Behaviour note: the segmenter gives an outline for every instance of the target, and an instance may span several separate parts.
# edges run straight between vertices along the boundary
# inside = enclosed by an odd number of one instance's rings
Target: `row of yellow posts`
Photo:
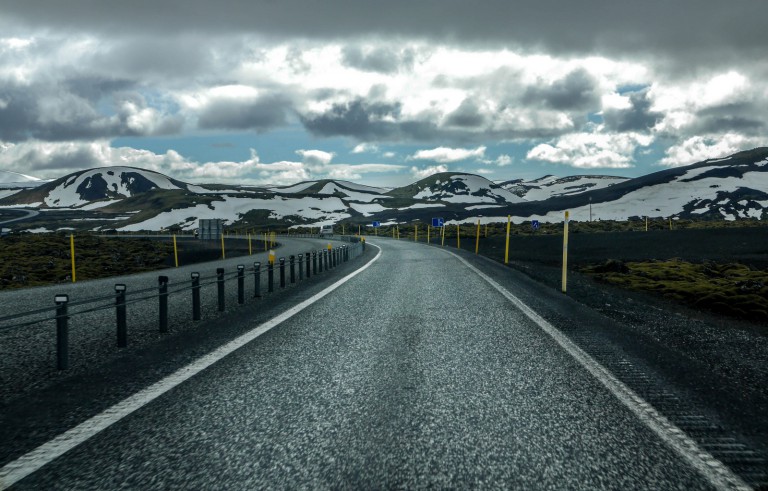
[[[564,218],[564,228],[563,245],[562,268],[561,289],[564,294],[567,290],[567,272],[568,250],[569,222],[569,211],[565,211]],[[506,233],[504,262],[505,266],[509,261],[509,252],[511,225],[511,216],[508,214]],[[475,254],[479,255],[480,234],[481,224],[478,218],[476,229]],[[457,248],[461,248],[460,244],[461,232],[460,225],[456,223],[457,237]],[[445,246],[445,226],[441,226],[441,247]],[[393,238],[399,239],[399,225],[392,228]],[[418,225],[414,225],[414,241],[418,243]],[[427,244],[430,244],[431,230],[431,226],[427,225]],[[487,238],[488,234],[488,224],[485,224],[484,236]],[[646,217],[646,232],[648,229],[648,217]],[[670,231],[672,228],[672,223],[670,217]]]

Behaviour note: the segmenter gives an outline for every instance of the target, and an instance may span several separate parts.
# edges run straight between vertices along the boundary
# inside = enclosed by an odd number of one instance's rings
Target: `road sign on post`
[[[540,224],[538,220],[532,220],[531,224],[532,230],[534,230],[535,231],[539,229],[540,225]]]
[[[378,221],[373,221],[372,223],[372,227],[377,228],[381,226],[380,222]]]
[[[432,227],[443,227],[444,225],[444,218],[432,218]]]

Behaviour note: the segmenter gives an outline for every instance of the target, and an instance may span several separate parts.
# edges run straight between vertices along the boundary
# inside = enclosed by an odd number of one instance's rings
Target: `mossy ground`
[[[23,234],[3,237],[0,241],[0,289],[10,289],[59,283],[71,281],[71,268],[70,237],[62,234]],[[172,244],[146,239],[122,239],[78,234],[75,238],[75,251],[76,277],[78,281],[153,270],[166,267],[168,260],[173,254]]]
[[[768,322],[768,271],[757,269],[738,263],[718,263],[714,262],[692,263],[675,258],[661,261],[625,262],[609,260],[602,264],[583,267],[581,271],[593,276],[595,280],[634,290],[656,293],[670,299],[698,308],[745,319],[762,322]]]

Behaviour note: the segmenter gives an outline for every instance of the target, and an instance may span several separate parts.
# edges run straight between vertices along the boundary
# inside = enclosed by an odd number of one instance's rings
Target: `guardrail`
[[[164,275],[158,276],[158,285],[129,292],[124,283],[115,283],[113,292],[108,295],[72,300],[67,292],[54,295],[54,306],[11,314],[0,317],[0,332],[53,322],[56,329],[56,365],[58,370],[66,370],[69,366],[69,319],[88,313],[111,309],[115,309],[116,344],[121,348],[128,346],[127,318],[130,305],[155,300],[159,306],[158,332],[167,333],[169,329],[168,320],[168,298],[189,291],[191,302],[190,316],[192,321],[200,321],[202,316],[200,295],[202,288],[215,285],[217,294],[217,313],[225,310],[225,291],[227,282],[235,281],[237,290],[237,302],[240,306],[246,302],[246,273],[253,277],[252,299],[262,298],[262,272],[266,271],[266,290],[268,294],[275,292],[275,268],[279,275],[279,289],[285,289],[289,280],[290,286],[335,268],[365,252],[365,242],[354,242],[349,245],[327,248],[289,256],[288,261],[281,256],[276,264],[269,262],[264,269],[261,262],[254,262],[252,267],[237,265],[236,271],[226,272],[224,268],[217,268],[215,275],[202,277],[199,272],[192,272],[188,282],[169,283],[169,278]],[[30,317],[38,317],[27,321],[8,323]],[[86,307],[73,311],[75,307]]]

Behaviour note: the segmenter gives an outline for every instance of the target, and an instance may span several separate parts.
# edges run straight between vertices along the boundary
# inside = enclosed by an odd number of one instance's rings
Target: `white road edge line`
[[[748,490],[753,489],[726,466],[701,447],[683,431],[675,425],[593,358],[576,345],[566,336],[515,296],[487,275],[453,252],[444,251],[456,258],[497,290],[560,345],[564,350],[588,371],[622,403],[628,408],[648,427],[711,483],[715,488],[723,490]]]
[[[4,490],[80,444],[174,388],[303,310],[329,294],[376,262],[382,254],[380,247],[378,254],[365,265],[316,294],[255,328],[185,366],[155,383],[83,422],[6,465],[0,469],[0,490]]]

